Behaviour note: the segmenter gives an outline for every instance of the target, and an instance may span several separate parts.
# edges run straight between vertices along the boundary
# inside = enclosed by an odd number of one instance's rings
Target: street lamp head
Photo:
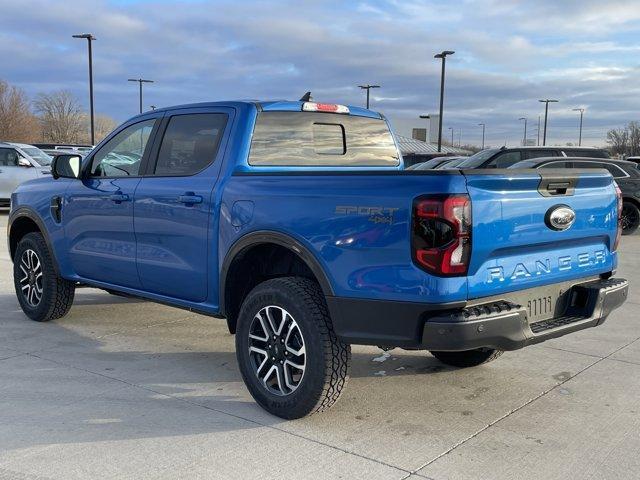
[[[557,103],[558,101],[559,100],[551,99],[540,99],[539,102],[546,103]]]
[[[521,117],[517,120],[526,120],[526,118],[525,117]]]
[[[575,108],[571,110],[573,111],[577,111],[581,112],[581,113],[585,111],[585,109],[583,108]]]
[[[359,88],[363,89],[380,88],[380,85],[371,85],[367,84],[365,85],[359,85]]]
[[[454,51],[446,50],[434,55],[434,58],[444,58],[449,55],[452,55],[456,52]]]
[[[426,114],[424,115],[419,115],[419,118],[424,119],[429,119],[431,118],[430,115]]]
[[[74,38],[86,39],[91,40],[96,40],[96,39],[92,34],[88,33],[83,33],[85,34],[75,34],[71,36]]]
[[[478,126],[483,126],[484,128],[485,124],[483,123],[479,123]]]

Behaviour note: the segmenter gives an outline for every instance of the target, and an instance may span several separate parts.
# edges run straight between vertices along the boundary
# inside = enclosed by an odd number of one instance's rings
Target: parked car
[[[383,116],[359,107],[308,102],[209,102],[161,109],[138,115],[117,128],[82,161],[75,155],[57,158],[50,177],[24,183],[14,192],[7,232],[17,298],[24,313],[36,322],[63,317],[70,309],[78,283],[224,318],[235,336],[237,360],[245,384],[256,401],[273,415],[292,419],[327,409],[338,399],[348,379],[351,343],[428,350],[442,362],[459,367],[473,367],[494,360],[503,353],[600,324],[627,298],[628,281],[613,277],[618,262],[619,216],[623,203],[608,172],[576,170],[562,175],[572,193],[559,191],[553,182],[541,182],[538,171],[505,173],[501,170],[402,171],[402,158]],[[122,156],[136,160],[122,167]]]
[[[443,157],[436,157],[429,160],[428,161],[415,164],[407,168],[407,170],[425,170],[434,169],[443,164],[453,160],[462,158],[466,158],[468,157],[448,156]]]
[[[607,170],[613,177],[622,193],[623,203],[621,222],[622,222],[622,234],[626,235],[634,233],[640,225],[640,171],[635,163],[621,160],[593,158],[569,157],[560,159],[553,157],[522,161],[508,168],[582,168],[595,168]]]
[[[49,174],[51,158],[38,149],[30,145],[5,142],[0,142],[0,208],[4,208],[9,207],[11,195],[18,185],[28,180],[34,179]]]
[[[506,168],[520,161],[536,158],[551,157],[579,157],[602,158],[609,158],[608,152],[603,149],[588,147],[504,147],[492,149],[485,149],[471,156],[457,167],[462,169],[481,168]]]
[[[466,157],[461,157],[453,159],[437,166],[436,169],[441,170],[457,168],[461,163],[465,161],[468,157],[464,156]]]
[[[33,145],[43,150],[58,150],[69,151],[86,154],[93,149],[92,145],[85,144],[85,145],[64,144],[42,143],[38,143]]]
[[[630,156],[625,159],[625,160],[636,164],[636,166],[640,166],[640,156]]]

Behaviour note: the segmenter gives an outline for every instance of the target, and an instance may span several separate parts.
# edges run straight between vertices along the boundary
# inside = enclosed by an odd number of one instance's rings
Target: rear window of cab
[[[260,112],[257,118],[252,140],[249,158],[249,164],[253,166],[330,166],[391,167],[399,165],[399,155],[393,138],[385,121],[381,119],[332,113],[302,112]]]

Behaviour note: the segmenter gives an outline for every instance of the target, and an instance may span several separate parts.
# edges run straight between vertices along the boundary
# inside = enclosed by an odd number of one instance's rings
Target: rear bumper
[[[344,341],[349,343],[424,349],[438,351],[460,351],[481,348],[493,348],[503,350],[514,350],[603,323],[611,312],[623,304],[628,294],[628,282],[623,279],[610,278],[593,280],[583,283],[574,283],[570,288],[572,300],[568,302],[562,314],[548,320],[529,323],[526,307],[510,301],[502,300],[470,306],[463,304],[417,304],[413,303],[357,300],[333,297],[327,299],[337,335]]]

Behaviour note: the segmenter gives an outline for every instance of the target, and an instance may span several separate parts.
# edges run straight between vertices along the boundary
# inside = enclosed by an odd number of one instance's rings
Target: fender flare
[[[54,269],[56,274],[59,275],[60,271],[58,262],[55,250],[52,245],[47,229],[43,220],[34,210],[29,207],[23,207],[18,208],[10,214],[8,221],[7,236],[7,244],[11,260],[13,261],[13,255],[14,253],[11,248],[11,241],[10,243],[11,233],[14,222],[20,218],[26,217],[35,223],[43,237],[52,257]]]
[[[231,265],[237,256],[243,251],[256,245],[272,243],[286,248],[298,256],[307,265],[318,281],[325,297],[334,296],[333,288],[319,261],[303,244],[289,235],[280,232],[263,230],[249,233],[243,236],[234,242],[227,252],[220,271],[220,285],[219,289],[220,309],[221,314],[226,316],[225,307],[227,277]]]

